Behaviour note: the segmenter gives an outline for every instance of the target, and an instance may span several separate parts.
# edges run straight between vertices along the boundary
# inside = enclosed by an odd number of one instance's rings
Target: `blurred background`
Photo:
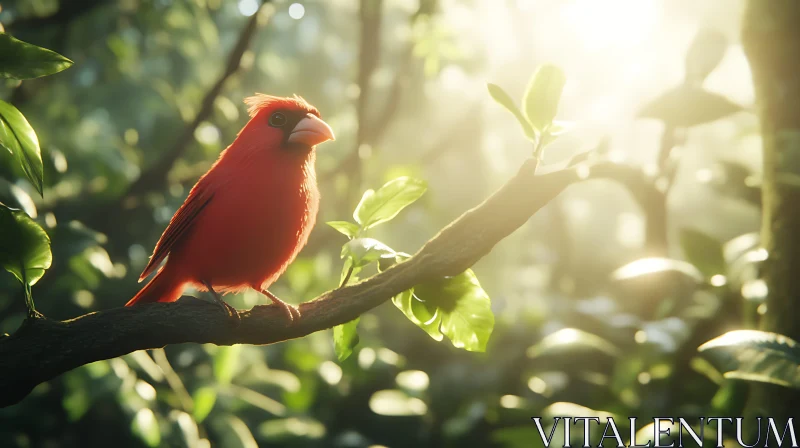
[[[753,321],[766,292],[758,273],[759,187],[760,143],[749,67],[738,39],[743,2],[736,0],[333,0],[327,1],[185,0],[0,0],[0,24],[15,37],[59,52],[76,63],[67,71],[37,80],[0,82],[0,97],[20,108],[40,137],[45,168],[44,199],[28,183],[0,181],[0,202],[21,208],[43,225],[52,238],[54,264],[33,290],[39,312],[59,320],[123,305],[138,289],[137,278],[168,221],[195,182],[248,120],[243,98],[256,92],[303,95],[336,131],[337,141],[320,146],[317,166],[323,199],[318,222],[349,219],[362,192],[403,174],[428,181],[426,196],[373,234],[394,249],[412,253],[446,224],[480,202],[513,174],[532,151],[514,119],[488,96],[486,82],[496,83],[520,99],[532,72],[542,62],[561,66],[567,77],[558,117],[577,125],[547,149],[544,164],[557,164],[590,149],[620,165],[620,178],[590,179],[569,188],[473,268],[491,300],[497,323],[485,354],[467,352],[433,340],[388,303],[362,316],[355,354],[340,364],[334,354],[330,330],[269,347],[178,345],[87,365],[37,387],[22,403],[0,410],[0,447],[172,446],[201,447],[309,446],[340,447],[540,446],[532,416],[621,416],[623,426],[629,417],[727,415],[742,410],[743,386],[729,382],[696,350],[701,343]],[[273,288],[277,295],[296,304],[337,286],[343,237],[320,223],[305,250]],[[713,36],[712,72],[692,81],[742,107],[675,129],[674,121],[700,106],[690,101],[644,114],[651,102],[687,80],[688,53],[700,32]],[[0,332],[13,332],[26,316],[18,285],[11,275],[0,275]],[[265,302],[258,293],[248,292],[229,299],[239,309]]]

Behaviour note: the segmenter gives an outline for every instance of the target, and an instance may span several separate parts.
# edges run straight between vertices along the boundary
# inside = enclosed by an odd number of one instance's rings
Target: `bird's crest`
[[[281,108],[298,109],[303,110],[314,115],[319,116],[319,111],[300,96],[296,95],[292,97],[280,97],[268,95],[261,93],[257,93],[253,96],[247,97],[244,101],[248,108],[248,112],[251,117],[255,117],[258,112],[264,109],[277,109]]]

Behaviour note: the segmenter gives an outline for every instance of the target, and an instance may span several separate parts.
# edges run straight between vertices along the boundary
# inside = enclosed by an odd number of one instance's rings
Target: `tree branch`
[[[374,121],[366,128],[364,136],[364,141],[374,143],[379,141],[383,136],[390,125],[399,108],[401,100],[403,96],[405,88],[409,81],[410,73],[413,60],[413,45],[409,44],[402,56],[400,65],[394,77],[388,92],[388,96],[381,111],[377,113]]]
[[[357,83],[360,92],[356,105],[356,111],[358,126],[354,147],[346,157],[335,167],[319,174],[318,178],[320,182],[325,182],[342,172],[355,181],[351,182],[356,193],[361,179],[361,158],[359,151],[363,143],[373,145],[379,142],[391,125],[392,120],[398,111],[410,79],[413,66],[413,41],[409,43],[402,51],[398,68],[388,90],[388,94],[380,111],[373,113],[369,111],[374,92],[369,82],[378,66],[381,43],[380,39],[382,23],[382,2],[373,2],[362,0],[360,11],[361,28],[359,68]],[[412,27],[426,8],[427,2],[421,2],[417,12],[412,15],[410,21]]]
[[[200,109],[191,123],[185,127],[173,146],[157,163],[145,171],[131,186],[123,201],[133,196],[140,195],[147,192],[161,190],[166,184],[168,174],[176,162],[185,152],[194,138],[194,134],[199,125],[212,114],[214,103],[228,80],[240,70],[242,57],[249,47],[262,20],[262,8],[271,1],[267,0],[262,2],[257,12],[251,16],[247,24],[243,29],[234,47],[228,57],[225,69],[218,80],[208,91],[203,98]]]
[[[65,322],[41,318],[27,320],[15,334],[0,339],[0,407],[18,403],[37,385],[84,364],[120,356],[134,351],[187,342],[223,345],[238,344],[269,344],[300,337],[347,322],[403,291],[428,280],[459,274],[483,257],[500,241],[522,225],[538,210],[579,177],[573,168],[535,177],[536,161],[528,160],[511,180],[480,205],[466,212],[431,239],[411,258],[359,283],[331,291],[300,305],[301,319],[288,323],[281,309],[273,305],[257,306],[250,310],[240,312],[241,324],[233,327],[225,313],[221,313],[216,305],[200,300],[183,298],[175,303],[159,303],[95,312]],[[610,172],[606,163],[592,166],[595,176]]]
[[[111,203],[105,203],[98,207],[91,208],[85,223],[89,227],[105,233],[129,219],[140,203],[140,198],[149,192],[165,190],[169,173],[178,159],[183,156],[194,140],[194,134],[199,125],[211,116],[216,99],[221,93],[228,80],[240,70],[242,57],[249,47],[258,29],[265,19],[264,8],[272,0],[264,0],[256,13],[252,15],[240,34],[238,40],[228,56],[224,70],[216,82],[204,95],[200,108],[191,123],[184,127],[174,144],[157,162],[145,169],[137,180],[131,184],[126,193]]]

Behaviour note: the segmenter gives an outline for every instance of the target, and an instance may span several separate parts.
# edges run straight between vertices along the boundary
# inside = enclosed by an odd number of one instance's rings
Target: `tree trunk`
[[[762,243],[770,255],[764,266],[763,275],[768,287],[767,312],[760,325],[763,330],[779,333],[800,341],[800,191],[795,180],[800,179],[800,0],[749,0],[745,12],[742,36],[743,45],[751,66],[763,139],[763,196]],[[777,418],[797,417],[800,404],[800,393],[786,388],[758,384],[753,386],[746,414],[769,416]]]

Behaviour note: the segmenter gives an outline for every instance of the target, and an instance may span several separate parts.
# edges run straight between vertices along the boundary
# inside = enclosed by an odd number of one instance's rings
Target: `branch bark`
[[[271,305],[240,312],[241,324],[235,328],[215,304],[185,297],[174,303],[158,303],[91,313],[64,322],[42,318],[27,320],[16,333],[0,340],[0,407],[18,403],[37,385],[84,364],[120,356],[134,351],[190,342],[222,345],[243,344],[269,344],[300,337],[347,322],[403,291],[428,280],[461,273],[487,254],[496,244],[521,226],[538,210],[579,177],[573,168],[535,176],[536,162],[529,159],[512,179],[480,205],[466,212],[431,239],[411,258],[359,283],[331,291],[300,305],[301,318],[290,324],[278,307]],[[610,171],[607,163],[592,166],[594,178]]]

